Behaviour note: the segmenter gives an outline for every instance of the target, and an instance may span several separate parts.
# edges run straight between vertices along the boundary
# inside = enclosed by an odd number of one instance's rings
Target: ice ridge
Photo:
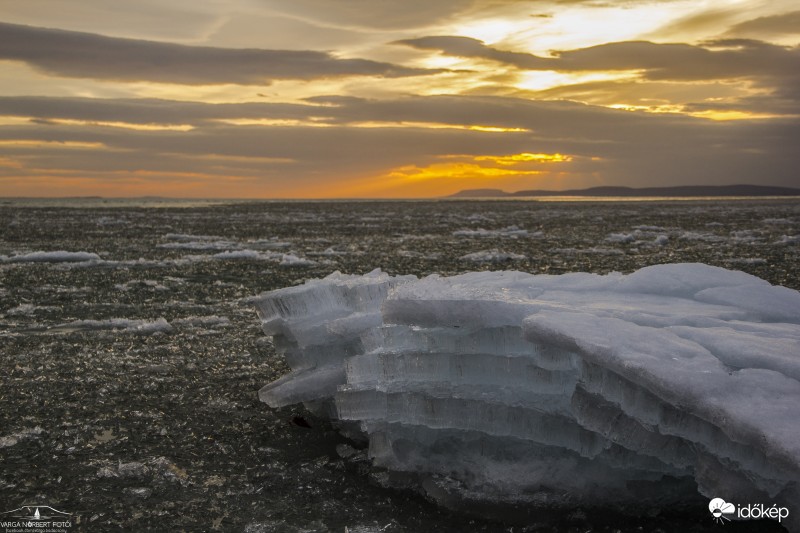
[[[377,270],[363,276],[335,274],[297,286],[266,293],[254,299],[264,329],[293,370],[260,391],[260,398],[274,408],[300,402],[368,437],[373,464],[414,478],[421,491],[450,506],[454,500],[521,504],[561,510],[579,505],[636,509],[646,505],[665,506],[702,495],[734,501],[794,506],[800,497],[800,294],[744,273],[701,264],[672,264],[647,267],[630,274],[533,275],[520,272],[477,272],[448,277],[390,276]],[[788,525],[798,530],[798,508]]]

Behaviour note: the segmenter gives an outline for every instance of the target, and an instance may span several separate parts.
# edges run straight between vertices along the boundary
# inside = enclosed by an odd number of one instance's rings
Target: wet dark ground
[[[541,203],[509,201],[261,203],[150,208],[87,202],[79,210],[62,203],[22,205],[8,200],[0,208],[0,512],[35,503],[74,513],[75,530],[305,532],[554,531],[720,531],[699,497],[698,507],[622,519],[589,508],[523,526],[476,518],[439,508],[415,493],[385,489],[361,451],[352,455],[350,445],[329,426],[298,407],[273,411],[257,400],[258,389],[287,370],[261,329],[247,298],[268,290],[292,285],[333,272],[364,273],[377,267],[396,274],[450,274],[479,269],[514,269],[538,273],[631,271],[650,264],[698,261],[752,273],[773,283],[800,290],[800,203],[788,199],[712,202]],[[64,262],[76,256],[26,256],[37,251],[89,252],[100,258],[85,262]],[[724,531],[779,531],[774,523],[725,524]],[[477,262],[462,257],[478,252],[497,262]]]

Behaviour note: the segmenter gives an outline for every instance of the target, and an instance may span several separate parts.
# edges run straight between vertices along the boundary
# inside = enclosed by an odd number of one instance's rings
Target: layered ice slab
[[[456,501],[515,504],[550,509],[602,506],[631,510],[686,502],[700,494],[732,502],[787,506],[796,529],[800,513],[800,293],[743,273],[700,264],[676,264],[647,267],[628,275],[569,274],[556,276],[509,272],[478,272],[449,277],[392,277],[378,271],[360,277],[336,274],[298,286],[266,293],[255,301],[264,328],[293,371],[259,391],[262,400],[274,407],[302,402],[338,421],[356,424],[368,439],[371,459],[400,478],[410,479],[431,496],[449,505]]]

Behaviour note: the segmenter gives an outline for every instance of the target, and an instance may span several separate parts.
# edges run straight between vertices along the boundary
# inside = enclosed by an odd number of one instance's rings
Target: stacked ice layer
[[[573,274],[554,276],[509,272],[479,272],[450,277],[390,277],[377,271],[365,276],[334,275],[297,287],[270,292],[256,301],[266,334],[272,335],[294,371],[262,389],[260,398],[274,407],[300,402],[335,402],[334,418],[358,422],[369,439],[373,462],[394,471],[413,472],[433,497],[531,504],[555,509],[580,504],[632,507],[651,501],[666,505],[700,493],[734,502],[786,505],[800,516],[800,385],[800,293],[742,273],[700,264],[650,266],[628,275]]]
[[[277,351],[282,354],[292,369],[291,373],[261,389],[260,398],[274,408],[304,402],[310,407],[330,416],[336,416],[332,401],[338,387],[345,383],[344,359],[364,352],[362,336],[382,326],[381,306],[387,297],[389,290],[399,284],[416,280],[414,276],[391,277],[378,269],[364,276],[332,274],[321,280],[310,280],[303,285],[270,292],[258,299],[256,305],[264,332],[272,337]]]

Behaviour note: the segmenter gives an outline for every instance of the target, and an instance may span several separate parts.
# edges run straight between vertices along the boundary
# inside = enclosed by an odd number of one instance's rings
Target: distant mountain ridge
[[[694,197],[717,196],[721,197],[742,196],[800,196],[800,189],[796,188],[742,184],[738,185],[713,186],[709,185],[660,187],[636,188],[617,186],[602,186],[583,189],[573,189],[560,191],[542,190],[526,190],[514,192],[507,192],[497,189],[472,189],[460,191],[447,197],[452,198],[531,197],[560,196],[619,197]]]

